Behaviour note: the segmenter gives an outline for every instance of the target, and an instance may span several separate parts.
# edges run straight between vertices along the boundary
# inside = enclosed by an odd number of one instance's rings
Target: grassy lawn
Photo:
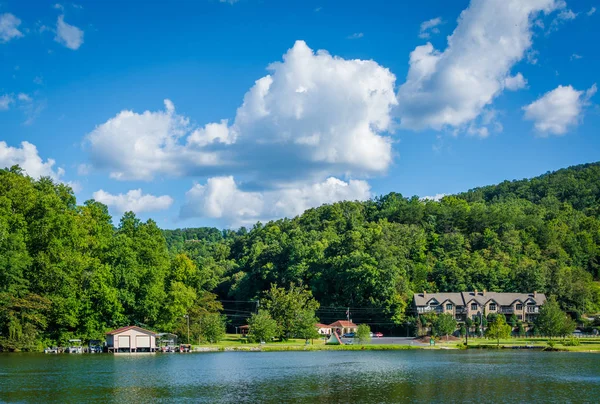
[[[203,350],[214,350],[273,351],[294,351],[301,350],[305,351],[328,350],[392,350],[460,348],[465,340],[453,341],[437,340],[434,347],[425,346],[397,345],[392,344],[386,345],[345,345],[341,346],[331,345],[325,345],[325,339],[314,339],[307,345],[303,339],[291,339],[283,342],[275,341],[264,344],[250,343],[239,335],[227,334],[225,339],[215,344],[194,344],[193,347]],[[562,344],[570,339],[554,338],[554,348],[561,350],[577,352],[595,351],[600,352],[600,338],[579,338],[580,346],[566,346]],[[548,347],[549,338],[511,338],[500,340],[500,345],[505,347],[522,346]],[[497,341],[483,338],[469,338],[469,347],[490,346],[496,346]]]
[[[554,338],[552,340],[556,349],[579,352],[588,351],[596,351],[600,352],[600,338],[578,338],[580,345],[576,346],[567,346],[562,343],[570,341],[570,338],[563,339],[561,338]],[[549,338],[537,338],[518,338],[500,339],[500,346],[525,346],[548,347]],[[497,345],[497,340],[494,340],[482,338],[469,338],[468,345],[471,347]],[[464,343],[464,339],[461,341],[452,341],[446,342],[442,340],[441,342],[436,342],[437,346],[457,347]]]
[[[361,345],[357,344],[337,346],[335,345],[325,345],[326,339],[315,339],[306,344],[305,340],[301,339],[291,339],[287,341],[275,341],[264,344],[254,343],[250,343],[239,335],[231,334],[227,334],[225,339],[215,344],[207,344],[193,345],[194,348],[214,350],[239,350],[282,351],[294,351],[301,350],[305,351],[328,350],[395,350],[418,349],[418,347],[405,345]]]
[[[204,343],[199,345],[195,344],[192,346],[203,348],[211,348],[256,347],[272,346],[275,347],[303,347],[306,345],[304,339],[292,339],[280,342],[280,341],[269,342],[268,344],[249,343],[247,339],[238,334],[227,334],[225,339],[215,344]],[[321,339],[316,339],[309,342],[313,345],[325,345],[325,340]]]

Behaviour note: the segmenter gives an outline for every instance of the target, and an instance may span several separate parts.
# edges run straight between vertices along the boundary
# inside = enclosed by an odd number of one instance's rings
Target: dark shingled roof
[[[414,294],[413,302],[417,306],[426,306],[433,298],[440,304],[448,300],[457,305],[467,305],[473,300],[481,305],[485,305],[491,300],[502,306],[507,306],[512,305],[515,301],[519,301],[525,304],[529,299],[539,305],[545,304],[546,298],[544,293],[514,293],[510,292],[506,293],[500,292],[472,292],[444,293],[424,293]]]

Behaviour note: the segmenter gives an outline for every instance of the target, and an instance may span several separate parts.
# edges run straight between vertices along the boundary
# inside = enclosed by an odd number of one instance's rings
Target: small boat
[[[64,351],[67,353],[83,353],[83,348],[81,344],[81,340],[79,339],[71,339],[69,340],[70,346]]]
[[[57,354],[59,350],[58,349],[57,347],[49,347],[45,349],[44,348],[44,353],[49,354]]]

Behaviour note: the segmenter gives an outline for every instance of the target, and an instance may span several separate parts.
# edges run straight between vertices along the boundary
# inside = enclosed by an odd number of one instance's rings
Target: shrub
[[[571,338],[571,339],[564,341],[563,344],[565,346],[579,346],[580,344],[580,343],[579,339],[575,338]]]

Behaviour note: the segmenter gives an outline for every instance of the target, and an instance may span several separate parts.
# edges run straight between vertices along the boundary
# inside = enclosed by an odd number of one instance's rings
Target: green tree
[[[519,336],[521,337],[525,336],[525,329],[523,324],[520,320],[517,325],[518,331],[517,331]]]
[[[487,329],[485,334],[488,339],[497,339],[497,347],[500,343],[500,339],[502,339],[510,337],[512,329],[511,326],[506,323],[505,315],[497,315],[493,323],[491,323]]]
[[[313,297],[310,291],[302,287],[292,284],[288,290],[273,285],[265,294],[265,298],[261,302],[261,307],[268,311],[272,319],[276,321],[278,327],[276,336],[282,340],[288,339],[292,336],[298,325],[298,321],[303,322],[302,326],[304,329],[310,319],[312,326],[316,323],[315,318],[315,312],[318,308],[319,304]]]
[[[540,312],[536,320],[536,329],[543,335],[550,337],[564,336],[568,328],[570,328],[572,323],[565,313],[561,310],[559,305],[555,298],[551,296],[540,309]]]
[[[371,332],[370,327],[366,324],[359,324],[356,333],[355,338],[358,342],[360,344],[365,344],[371,341]]]
[[[200,325],[201,333],[200,331],[201,338],[208,342],[212,344],[217,343],[222,340],[225,336],[226,332],[226,327],[225,318],[223,315],[216,313],[209,313],[203,317]]]
[[[432,329],[433,333],[437,338],[443,335],[447,336],[455,331],[457,327],[457,322],[451,314],[439,314],[434,320],[432,324]]]
[[[517,326],[517,322],[518,322],[517,316],[513,313],[510,318],[509,322],[510,324],[513,328]]]
[[[267,310],[260,309],[257,313],[252,314],[248,321],[249,329],[248,337],[250,341],[259,342],[268,342],[275,338],[278,333],[278,326],[276,321],[272,318]]]
[[[298,314],[293,325],[292,335],[297,338],[301,338],[306,340],[318,338],[320,336],[315,326],[318,321],[313,312],[309,310],[301,310]]]

